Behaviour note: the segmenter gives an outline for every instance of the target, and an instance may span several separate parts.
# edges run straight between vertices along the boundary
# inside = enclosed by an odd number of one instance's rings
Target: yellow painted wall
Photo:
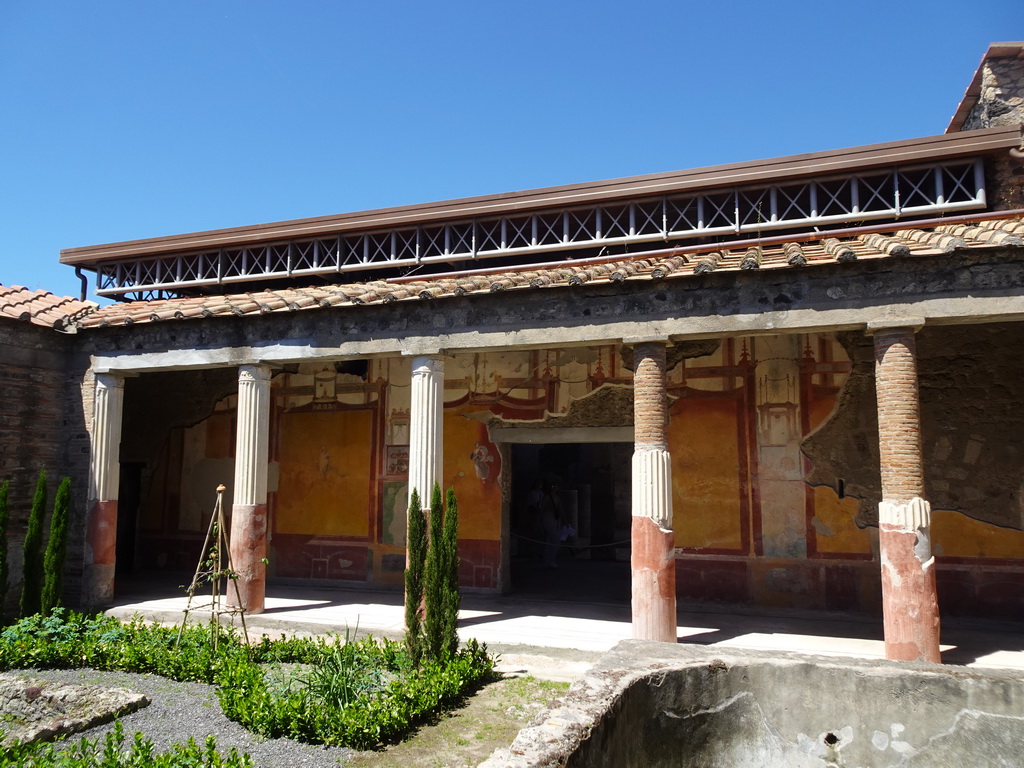
[[[501,521],[500,457],[496,446],[487,441],[487,428],[478,421],[463,417],[470,410],[464,409],[445,411],[443,424],[444,436],[443,475],[445,486],[454,488],[459,508],[460,539],[500,539]],[[473,458],[475,450],[482,469],[478,469]],[[479,474],[488,474],[482,479]]]
[[[672,458],[673,504],[676,547],[721,548],[742,548],[739,472],[739,448],[737,436],[737,405],[735,400],[683,398],[672,408],[669,431],[669,448]]]
[[[280,478],[275,511],[274,530],[280,533],[320,535],[368,536],[371,511],[370,496],[372,429],[372,413],[367,410],[354,411],[324,411],[308,413],[283,413],[280,420]]]
[[[1024,558],[1024,532],[1001,528],[975,520],[957,512],[942,510],[933,510],[932,525],[932,536],[933,548],[936,554],[953,557],[1008,558]]]
[[[815,516],[818,522],[816,529],[816,548],[819,553],[871,553],[872,533],[867,529],[858,528],[854,522],[858,507],[858,500],[850,497],[840,499],[831,487],[815,487],[813,491]]]

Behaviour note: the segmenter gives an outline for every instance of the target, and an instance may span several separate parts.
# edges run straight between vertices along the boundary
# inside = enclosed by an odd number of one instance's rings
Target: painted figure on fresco
[[[491,472],[490,464],[494,463],[494,456],[491,455],[487,447],[478,441],[470,455],[471,460],[473,461],[477,477],[482,480],[488,479]]]

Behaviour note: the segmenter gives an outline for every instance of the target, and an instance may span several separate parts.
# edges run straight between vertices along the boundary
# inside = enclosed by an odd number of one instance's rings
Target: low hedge
[[[153,742],[137,731],[129,749],[125,749],[125,737],[121,723],[117,721],[114,731],[107,734],[104,740],[84,738],[77,742],[39,743],[4,745],[0,760],[0,768],[31,768],[37,766],[59,766],[63,768],[252,768],[253,764],[249,755],[241,755],[233,748],[226,756],[217,751],[214,737],[209,736],[202,748],[191,739],[186,743],[173,745],[166,753],[155,753]]]
[[[413,667],[403,643],[372,640],[351,641],[342,637],[262,639],[248,649],[234,631],[221,629],[215,650],[209,625],[186,626],[178,643],[178,629],[149,624],[137,619],[125,624],[111,617],[85,615],[57,608],[49,617],[31,616],[0,632],[0,669],[81,667],[155,674],[175,680],[214,684],[225,716],[266,737],[287,737],[306,742],[365,749],[396,740],[443,707],[448,707],[494,676],[494,658],[472,640],[447,663]],[[309,673],[286,687],[272,685],[265,663],[311,664]]]

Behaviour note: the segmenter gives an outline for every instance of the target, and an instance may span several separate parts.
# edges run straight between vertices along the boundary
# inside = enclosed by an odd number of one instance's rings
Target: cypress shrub
[[[64,477],[59,486],[56,496],[44,561],[44,573],[45,577],[41,600],[41,612],[47,615],[60,604],[63,582],[63,572],[66,555],[71,489],[71,477]]]
[[[430,513],[430,532],[426,560],[425,585],[425,633],[427,645],[427,659],[439,661],[442,657],[445,644],[443,630],[445,624],[444,615],[444,596],[446,580],[445,569],[444,514],[440,486],[435,482],[431,496]]]
[[[22,616],[26,617],[40,612],[43,575],[43,566],[41,551],[44,519],[47,500],[46,471],[40,469],[23,546],[23,583],[20,608]]]
[[[443,597],[443,624],[442,628],[443,642],[442,647],[448,658],[454,658],[458,650],[457,622],[461,599],[459,588],[458,530],[459,526],[457,502],[454,489],[450,487],[447,491],[444,515],[443,541],[444,545],[444,569],[445,579]]]
[[[407,565],[405,573],[405,608],[406,642],[411,659],[414,664],[419,665],[423,655],[423,618],[424,574],[427,546],[425,521],[418,492],[415,488],[411,494],[408,512],[407,545]]]
[[[0,485],[0,622],[4,617],[8,587],[8,536],[9,514],[9,481],[5,480]]]

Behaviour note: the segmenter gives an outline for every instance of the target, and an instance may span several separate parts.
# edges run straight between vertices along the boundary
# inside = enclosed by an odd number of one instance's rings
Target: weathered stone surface
[[[866,768],[937,765],[1017,765],[1024,748],[1024,681],[1019,674],[993,672],[984,674],[958,667],[785,656],[628,641],[620,644],[528,728],[521,731],[509,749],[496,751],[480,768],[608,767],[680,768],[721,765],[767,768],[855,765]]]
[[[150,701],[146,695],[119,689],[110,689],[97,686],[65,685],[34,680],[20,675],[6,673],[0,675],[0,725],[6,741],[22,743],[53,739],[60,736],[78,732],[137,710],[148,705]]]
[[[954,510],[987,523],[1020,530],[1024,528],[1024,448],[1019,437],[1024,431],[1024,358],[1014,352],[1024,347],[1024,324],[1007,323],[951,327],[924,327],[917,335],[918,368],[921,408],[921,429],[926,495],[934,509]],[[877,506],[881,498],[877,420],[871,338],[854,332],[837,334],[850,356],[852,369],[831,418],[804,441],[801,448],[814,464],[807,481],[814,485],[826,485],[838,490],[838,480],[844,480],[845,495],[859,499],[858,525],[877,525]]]
[[[720,345],[720,339],[699,339],[669,343],[666,348],[666,371],[670,371],[684,360],[708,356],[714,354]],[[620,351],[623,366],[630,370],[635,368],[633,345],[623,345]]]

